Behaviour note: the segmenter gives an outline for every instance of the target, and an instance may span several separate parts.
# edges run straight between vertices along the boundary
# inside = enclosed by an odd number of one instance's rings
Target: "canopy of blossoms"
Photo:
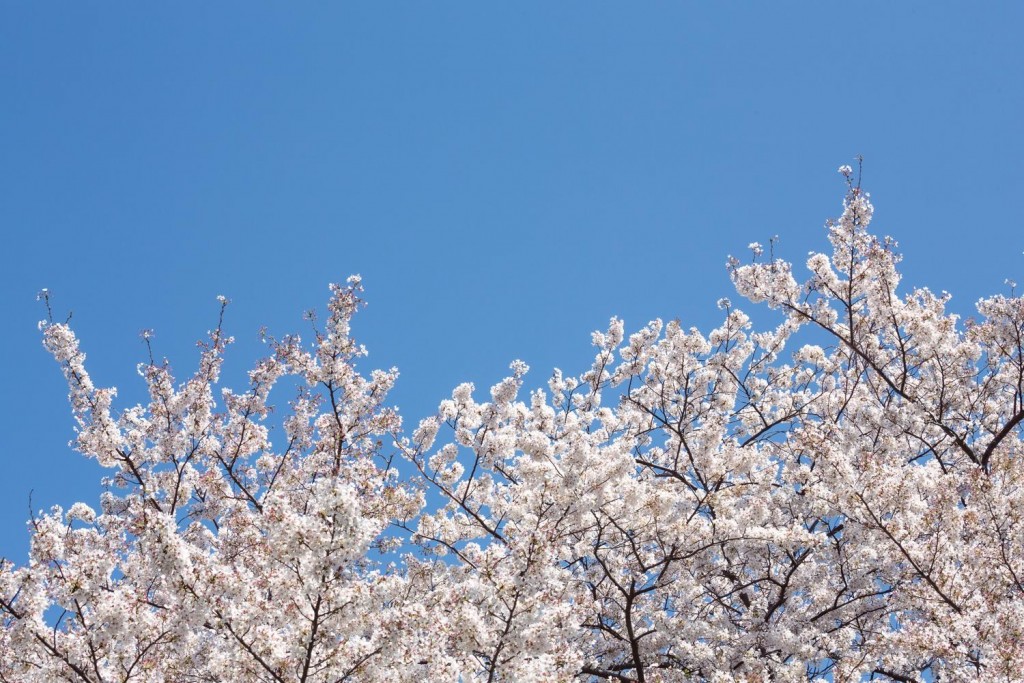
[[[522,395],[527,368],[521,361],[485,397],[464,383],[414,430],[406,431],[386,399],[397,371],[357,372],[363,349],[351,338],[350,323],[361,302],[359,278],[332,287],[328,313],[311,338],[268,338],[270,350],[238,391],[218,387],[227,337],[219,325],[202,345],[198,371],[182,381],[156,360],[139,366],[149,392],[148,404],[115,411],[115,391],[94,385],[78,340],[67,323],[42,322],[43,343],[63,369],[78,430],[76,448],[110,470],[99,510],[80,503],[33,517],[30,562],[0,564],[0,681],[7,683],[453,681],[844,681],[1019,680],[1024,665],[1024,298],[998,295],[977,302],[977,318],[964,322],[945,310],[949,295],[901,289],[894,242],[869,233],[873,205],[844,166],[848,189],[841,217],[828,225],[829,252],[811,254],[803,271],[752,244],[753,260],[728,264],[739,297],[776,310],[776,327],[756,332],[747,315],[723,298],[721,325],[705,333],[658,319],[628,336],[618,319],[592,338],[597,351],[591,368],[576,377],[555,371],[546,388]],[[274,386],[285,379],[287,396],[271,404]]]

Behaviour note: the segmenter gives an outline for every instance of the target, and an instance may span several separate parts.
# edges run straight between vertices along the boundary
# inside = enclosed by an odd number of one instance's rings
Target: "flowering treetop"
[[[182,382],[153,358],[138,368],[149,389],[149,403],[115,412],[115,390],[94,386],[77,339],[67,323],[42,322],[43,343],[63,368],[78,429],[76,449],[110,469],[100,511],[80,503],[34,517],[29,565],[0,567],[0,681],[310,681],[594,681],[1011,680],[1024,668],[1024,299],[999,295],[978,301],[978,319],[964,323],[945,310],[949,297],[918,288],[901,294],[896,245],[867,231],[874,209],[846,165],[848,190],[841,218],[828,224],[829,253],[811,253],[805,276],[754,242],[751,263],[730,259],[728,267],[739,296],[779,311],[775,328],[756,332],[747,315],[723,298],[723,322],[708,333],[657,320],[628,336],[619,319],[594,336],[594,364],[577,377],[556,370],[545,389],[521,396],[527,366],[520,362],[483,398],[463,383],[410,433],[386,401],[397,371],[358,372],[355,362],[366,353],[349,332],[362,292],[358,277],[331,289],[327,318],[308,342],[294,336],[274,339],[242,390],[217,389],[227,337],[219,324],[202,344],[198,371]],[[284,378],[298,386],[278,423],[270,418],[272,389]]]

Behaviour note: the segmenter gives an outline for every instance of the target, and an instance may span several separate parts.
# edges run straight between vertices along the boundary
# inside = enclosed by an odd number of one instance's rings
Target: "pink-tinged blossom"
[[[199,345],[198,371],[183,380],[154,358],[138,367],[149,393],[145,404],[115,411],[116,391],[95,386],[72,328],[49,318],[41,324],[43,343],[64,372],[77,429],[76,448],[111,471],[98,511],[82,503],[34,515],[30,561],[22,568],[0,560],[0,681],[273,681],[280,683],[352,681],[837,681],[1016,680],[1024,668],[1024,298],[997,294],[977,302],[978,317],[966,323],[947,311],[949,294],[901,287],[895,241],[868,232],[874,208],[843,165],[849,191],[840,217],[828,224],[829,251],[808,256],[805,272],[753,243],[754,263],[727,262],[739,296],[779,311],[774,327],[759,330],[729,299],[719,299],[722,323],[705,332],[657,319],[631,333],[617,317],[593,337],[594,361],[576,376],[554,369],[544,389],[531,389],[521,360],[481,398],[472,383],[459,384],[408,436],[387,397],[399,373],[357,369],[367,351],[351,337],[351,318],[362,305],[359,277],[331,287],[325,320],[311,313],[312,338],[263,336],[270,350],[236,390],[218,386],[228,337],[219,323]]]

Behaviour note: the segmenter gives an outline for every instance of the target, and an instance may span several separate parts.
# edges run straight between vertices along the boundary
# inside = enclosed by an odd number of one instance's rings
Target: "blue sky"
[[[780,235],[779,254],[801,262],[809,250],[825,250],[824,218],[838,214],[844,186],[834,169],[861,153],[866,159],[864,183],[876,203],[876,230],[897,237],[905,254],[905,283],[953,291],[955,308],[969,314],[977,297],[1004,290],[1004,278],[1022,279],[1024,239],[1019,213],[1024,63],[1018,43],[1024,8],[1020,2],[702,3],[182,3],[178,4],[4,2],[0,6],[0,212],[4,244],[0,284],[0,428],[6,437],[0,450],[0,556],[25,561],[30,489],[35,508],[98,499],[100,470],[66,447],[74,431],[58,366],[42,350],[35,324],[45,313],[34,294],[47,286],[61,315],[71,310],[96,383],[119,386],[124,406],[144,398],[134,367],[147,356],[137,333],[154,328],[156,349],[183,377],[195,366],[194,342],[216,322],[218,293],[232,298],[226,325],[239,341],[229,351],[226,379],[237,381],[261,351],[256,330],[305,331],[301,311],[324,304],[328,283],[361,272],[370,304],[355,322],[355,334],[371,351],[364,368],[398,366],[402,374],[393,398],[413,425],[463,380],[489,387],[516,357],[533,366],[531,386],[543,383],[554,366],[580,372],[592,358],[588,334],[618,314],[633,330],[655,316],[708,328],[716,322],[715,299],[732,294],[724,264],[727,254],[746,255],[747,243]]]

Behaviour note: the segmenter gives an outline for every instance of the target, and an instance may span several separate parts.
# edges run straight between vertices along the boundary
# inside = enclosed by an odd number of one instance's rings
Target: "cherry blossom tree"
[[[326,318],[310,340],[267,337],[270,349],[240,392],[217,388],[227,337],[220,324],[202,344],[198,372],[181,382],[153,358],[139,367],[149,391],[149,404],[114,411],[115,390],[94,386],[73,330],[51,318],[41,324],[44,343],[63,369],[78,430],[77,449],[111,470],[99,511],[80,503],[33,517],[30,563],[0,566],[0,682],[269,681],[837,681],[1016,680],[1024,665],[1024,299],[1000,294],[977,302],[978,318],[964,321],[946,310],[949,297],[918,288],[901,294],[895,242],[868,232],[873,206],[847,166],[842,217],[828,224],[829,253],[812,253],[801,281],[790,264],[753,243],[750,263],[731,258],[728,267],[739,296],[777,311],[776,327],[756,332],[745,313],[722,299],[723,322],[708,333],[657,319],[628,337],[619,319],[594,336],[595,362],[577,377],[555,370],[546,387],[522,395],[528,367],[517,361],[483,401],[464,383],[410,433],[386,400],[397,371],[357,372],[364,351],[350,335],[350,321],[361,303],[358,277],[332,289]],[[297,388],[275,417],[269,395],[279,385]]]

